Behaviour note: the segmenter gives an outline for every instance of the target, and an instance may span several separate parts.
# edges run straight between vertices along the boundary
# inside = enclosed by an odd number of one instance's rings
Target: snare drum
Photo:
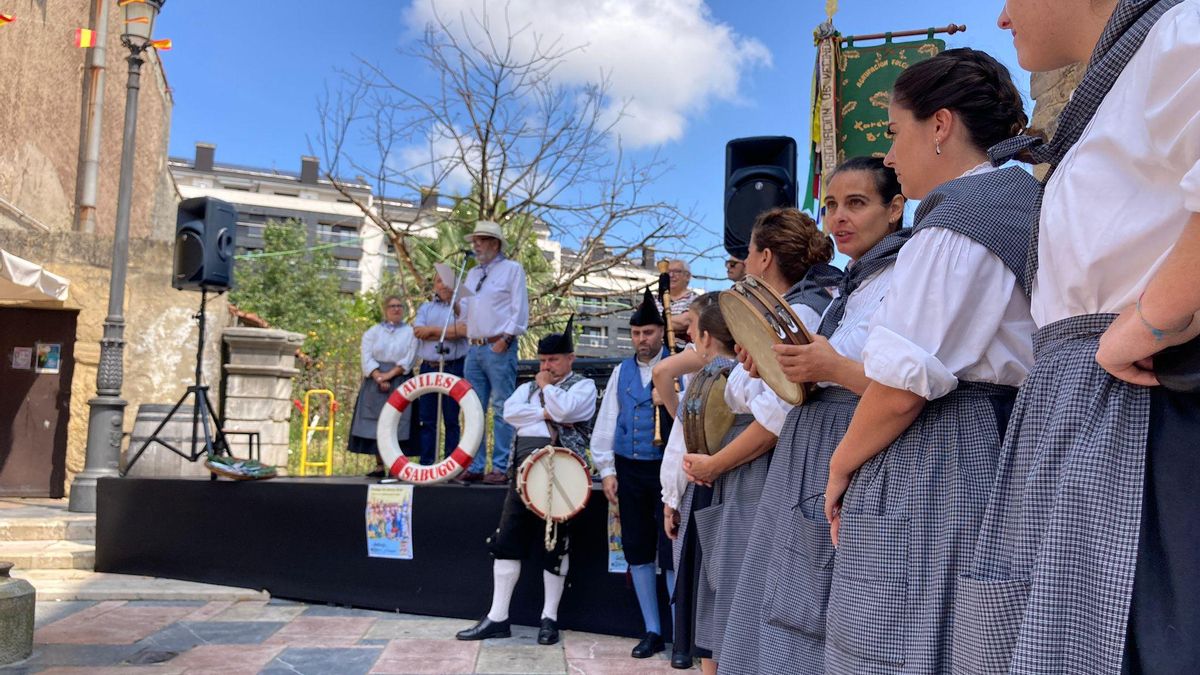
[[[733,424],[734,416],[727,404],[724,397],[730,366],[719,368],[704,368],[691,378],[684,401],[682,420],[685,444],[688,452],[712,455],[717,453],[722,447],[722,441]]]
[[[583,510],[588,501],[592,485],[590,473],[583,459],[566,448],[546,446],[534,452],[521,463],[517,475],[517,491],[523,503],[539,518],[561,523],[571,519]]]
[[[793,383],[785,376],[772,348],[776,344],[804,345],[813,341],[811,336],[787,301],[778,293],[759,278],[747,274],[744,280],[735,284],[732,289],[721,292],[719,303],[726,322],[737,344],[749,353],[761,378],[783,400],[794,405],[803,404],[809,388],[808,384]]]

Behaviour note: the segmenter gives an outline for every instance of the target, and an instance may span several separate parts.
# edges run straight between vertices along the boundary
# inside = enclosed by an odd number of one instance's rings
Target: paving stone
[[[38,675],[135,675],[139,673],[153,673],[157,675],[181,675],[184,671],[178,668],[157,666],[137,667],[118,667],[99,668],[85,667],[80,668],[72,667],[56,667],[38,671]]]
[[[564,631],[563,635],[564,651],[567,659],[631,659],[630,653],[638,641],[632,638],[607,636],[569,631]]]
[[[286,648],[282,646],[262,645],[247,645],[232,649],[223,645],[200,645],[180,655],[170,662],[171,667],[179,667],[188,672],[234,674],[256,674]]]
[[[510,646],[486,645],[481,650],[476,665],[475,673],[502,675],[530,675],[548,673],[560,674],[565,672],[566,664],[561,646],[525,645]]]
[[[223,612],[234,604],[230,601],[214,601],[206,603],[195,611],[187,615],[183,620],[190,621],[207,621]]]
[[[572,675],[666,675],[672,673],[688,672],[674,670],[670,667],[669,659],[652,659],[638,660],[627,657],[623,659],[567,659],[567,674]]]
[[[396,620],[390,619],[380,619],[373,625],[367,633],[365,639],[453,639],[456,633],[472,626],[475,623],[469,620],[453,619],[432,619],[423,617],[419,619]]]
[[[64,618],[79,611],[95,606],[97,602],[93,601],[56,601],[52,602],[37,602],[35,606],[35,628],[39,628]]]
[[[121,663],[140,648],[130,645],[59,644],[58,644],[35,644],[33,655],[21,665],[38,667],[59,666],[74,666],[93,667],[114,666]]]
[[[214,616],[210,621],[252,621],[287,622],[301,615],[305,611],[305,606],[296,604],[277,604],[252,601],[234,603],[227,609]]]
[[[179,621],[141,640],[137,644],[145,648],[163,649],[181,653],[201,644],[227,644],[232,645],[259,644],[282,628],[286,624],[281,622],[201,622]]]
[[[299,647],[311,647],[320,646],[331,647],[352,646],[362,639],[376,620],[371,618],[357,617],[313,617],[301,616],[290,622],[266,641],[271,644],[283,644]]]
[[[261,672],[272,675],[327,675],[334,673],[341,675],[367,675],[383,650],[375,647],[343,648],[303,648],[293,647],[286,649],[273,659]]]
[[[141,599],[137,600],[131,600],[126,603],[126,607],[201,607],[207,604],[205,600],[187,599]]]
[[[89,611],[95,610],[108,603],[103,603],[95,608],[81,611],[36,631],[35,643],[93,644],[131,644],[160,630],[193,611],[191,607],[135,607],[121,606],[109,609],[101,614],[103,618],[88,616]]]
[[[305,616],[336,617],[357,617],[380,618],[389,617],[394,615],[394,613],[348,607],[333,606],[327,605],[314,605],[306,608],[302,615]]]
[[[461,673],[474,673],[476,662],[482,646],[480,642],[469,642],[454,640],[426,640],[415,639],[392,641],[384,650],[371,672],[379,674],[406,674],[411,675]]]

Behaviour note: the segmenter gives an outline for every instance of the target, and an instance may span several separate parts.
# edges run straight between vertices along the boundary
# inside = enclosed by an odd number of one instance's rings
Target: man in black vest
[[[594,381],[572,372],[574,357],[571,319],[565,332],[544,337],[538,343],[540,370],[534,381],[522,384],[504,404],[504,419],[516,429],[513,461],[507,467],[511,478],[532,453],[548,445],[565,447],[583,456],[590,438],[590,423],[595,413],[597,392]],[[456,634],[459,640],[477,640],[510,636],[509,605],[520,574],[521,562],[536,549],[544,549],[545,522],[526,507],[517,491],[515,480],[510,480],[498,527],[488,543],[494,559],[493,571],[494,583],[492,604],[488,614],[473,627]],[[550,645],[558,642],[557,614],[568,571],[570,521],[558,525],[557,538],[552,550],[545,553],[543,563],[544,602],[538,644]]]

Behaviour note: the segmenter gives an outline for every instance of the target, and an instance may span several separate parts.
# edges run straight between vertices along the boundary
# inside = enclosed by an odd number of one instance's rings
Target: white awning
[[[69,281],[64,277],[47,271],[39,265],[0,249],[0,304],[19,304],[52,301],[64,302],[68,296]]]

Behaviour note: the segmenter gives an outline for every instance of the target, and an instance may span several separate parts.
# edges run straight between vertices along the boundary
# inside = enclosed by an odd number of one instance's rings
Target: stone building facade
[[[3,9],[17,19],[3,28],[0,51],[0,99],[8,103],[0,120],[0,247],[70,279],[69,307],[79,309],[67,450],[68,480],[83,467],[89,401],[95,394],[100,337],[107,308],[110,267],[115,223],[128,63],[126,48],[120,45],[121,11],[109,0],[13,0]],[[123,397],[128,403],[123,426],[129,432],[139,403],[175,401],[191,381],[197,337],[193,316],[200,295],[171,289],[175,212],[179,197],[166,163],[173,99],[160,56],[152,50],[146,54],[141,76],[130,234],[130,259],[125,300],[126,340]],[[89,107],[93,95],[90,50],[73,46],[73,28],[100,28],[95,18],[107,4],[107,37],[104,48],[99,166],[94,219],[80,219],[79,196]],[[223,299],[210,302],[206,378],[215,386],[219,369],[220,327],[227,322]]]

